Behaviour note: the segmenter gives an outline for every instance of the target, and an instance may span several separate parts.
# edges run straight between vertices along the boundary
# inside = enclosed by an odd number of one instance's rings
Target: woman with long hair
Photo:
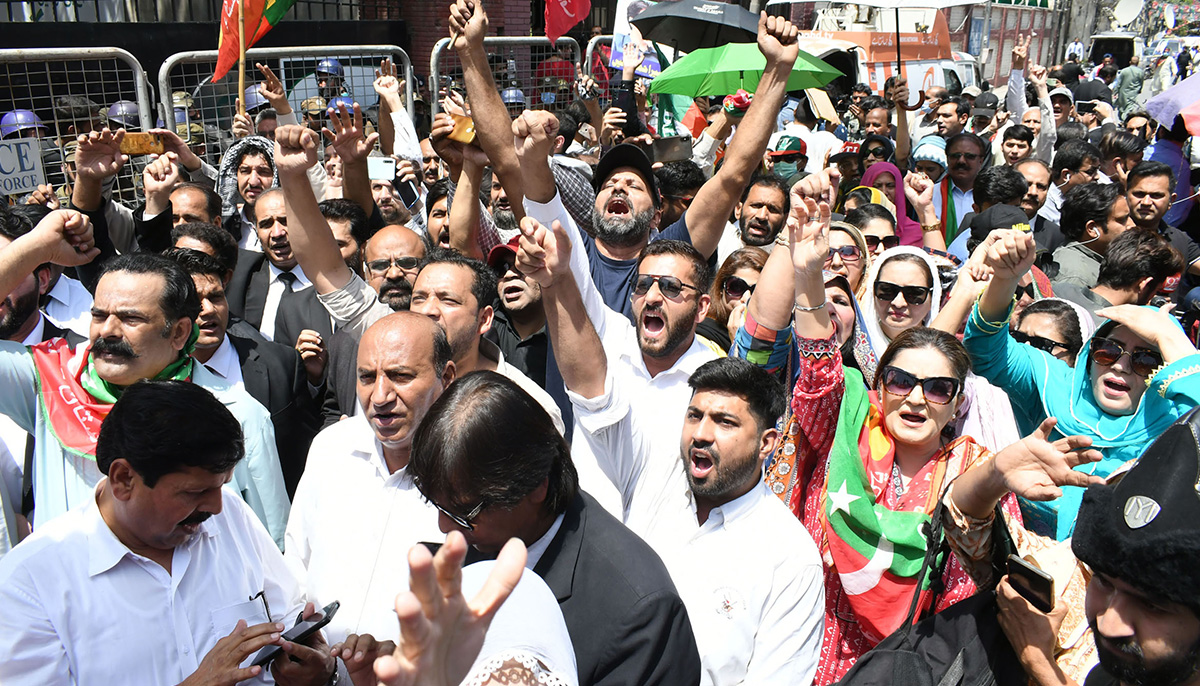
[[[954,336],[916,324],[895,333],[870,378],[844,365],[839,351],[840,323],[830,315],[828,286],[821,270],[828,253],[829,206],[794,196],[789,226],[794,286],[774,288],[779,279],[763,279],[749,305],[745,327],[738,334],[737,352],[753,338],[790,348],[793,328],[799,353],[795,360],[794,384],[781,442],[766,474],[767,484],[800,519],[821,549],[826,565],[826,621],[820,660],[814,683],[821,686],[838,681],[859,657],[900,626],[921,580],[917,579],[927,544],[921,529],[952,479],[989,457],[989,452],[968,436],[950,439],[944,434],[963,402],[962,390],[971,365],[965,350]],[[929,589],[920,590],[920,611],[938,611],[975,593],[975,587],[956,560],[949,560],[942,576],[944,588],[937,596]],[[1007,499],[1005,510],[1019,519],[1015,501]],[[764,272],[783,260],[773,256]],[[752,362],[765,359],[750,352],[745,357]]]
[[[725,260],[715,276],[710,292],[711,301],[707,316],[696,328],[696,333],[711,342],[722,351],[727,352],[731,345],[733,335],[744,318],[744,309],[759,280],[768,256],[767,252],[757,247],[745,247],[732,252]]]

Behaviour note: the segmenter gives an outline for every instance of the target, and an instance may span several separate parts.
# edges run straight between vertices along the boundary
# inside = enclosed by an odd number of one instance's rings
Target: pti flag
[[[238,19],[238,2],[244,3],[244,23],[246,34],[246,48],[251,47],[280,21],[296,0],[224,0],[222,11],[218,59],[212,82],[219,81],[237,62],[240,51]]]
[[[546,35],[553,43],[586,17],[591,11],[591,0],[546,0],[544,17],[546,29]]]

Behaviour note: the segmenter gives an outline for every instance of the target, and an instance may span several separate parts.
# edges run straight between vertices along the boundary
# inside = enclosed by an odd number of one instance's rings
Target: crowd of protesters
[[[837,94],[839,120],[824,120],[807,92],[786,89],[800,48],[796,26],[763,13],[756,42],[766,65],[754,91],[694,102],[707,117],[703,131],[661,160],[653,141],[673,137],[636,71],[649,47],[628,43],[622,68],[593,79],[558,57],[537,68],[570,85],[539,110],[497,77],[484,43],[489,23],[481,2],[456,1],[448,16],[463,87],[416,95],[442,105],[411,117],[392,64],[377,71],[378,112],[364,113],[328,59],[317,70],[321,95],[294,106],[269,66],[226,133],[195,124],[155,129],[165,152],[132,160],[120,150],[133,121],[81,99],[57,103],[73,125],[55,136],[27,109],[4,116],[3,137],[38,137],[70,181],[0,205],[0,684],[552,684],[599,686],[869,683],[864,656],[907,624],[973,606],[998,624],[1023,679],[1036,684],[1200,684],[1200,381],[1196,315],[1200,302],[1200,213],[1192,196],[1193,139],[1182,118],[1159,122],[1146,111],[1142,68],[1100,65],[1088,79],[1074,50],[1062,66],[1032,64],[1026,38],[1014,44],[1006,92],[925,88],[920,108],[903,77]],[[1044,603],[995,559],[1008,550],[1050,582]],[[115,179],[132,165],[145,200],[130,210]],[[206,163],[205,139],[222,149],[217,166]]]

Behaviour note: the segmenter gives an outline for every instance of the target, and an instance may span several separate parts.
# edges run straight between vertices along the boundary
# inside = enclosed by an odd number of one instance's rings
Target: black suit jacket
[[[328,426],[340,420],[343,415],[351,416],[357,413],[356,359],[359,339],[345,331],[337,331],[328,341],[328,360],[326,368],[325,396],[322,410],[324,425]]]
[[[269,263],[264,253],[252,253],[252,257],[242,254],[226,289],[231,314],[243,320],[257,330],[262,324],[270,277]],[[332,337],[332,327],[328,313],[317,299],[315,289],[310,287],[291,297],[282,299],[276,312],[274,340],[293,347],[300,332],[305,328],[317,330],[326,340]]]
[[[560,529],[534,569],[557,596],[576,654],[580,686],[644,686],[651,685],[692,686],[700,682],[701,663],[687,612],[662,561],[648,545],[607,512],[590,496],[582,491],[565,512]]]
[[[280,462],[288,494],[291,498],[303,472],[310,444],[320,428],[319,398],[324,394],[319,391],[315,399],[308,389],[306,374],[299,355],[293,348],[266,340],[244,322],[234,322],[226,334],[239,359],[245,390],[269,411],[272,419]]]

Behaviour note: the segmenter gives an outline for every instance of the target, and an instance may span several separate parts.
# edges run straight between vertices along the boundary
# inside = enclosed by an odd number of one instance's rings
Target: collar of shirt
[[[698,336],[694,336],[691,344],[687,350],[676,362],[672,367],[653,378],[658,378],[666,375],[680,373],[689,377],[700,366],[714,358],[714,354],[711,349],[702,342]],[[636,338],[636,331],[631,328],[630,333],[631,345],[623,346],[620,355],[626,362],[630,368],[636,371],[638,375],[648,380],[652,378],[646,366],[642,352]]]
[[[297,278],[294,287],[294,291],[300,291],[306,289],[312,285],[311,281],[305,275],[301,267],[297,265],[289,272]],[[270,283],[274,283],[279,282],[279,276],[283,271],[268,261],[270,277]]]
[[[407,473],[407,468],[402,468],[393,473],[389,469],[383,454],[382,447],[375,435],[363,411],[342,421],[358,423],[360,427],[352,432],[349,448],[352,454],[370,463],[375,469],[380,478],[388,485],[401,486],[407,488],[413,486],[412,480]]]
[[[87,293],[86,289],[76,280],[66,276],[60,276],[51,290],[47,293],[47,297],[65,306],[70,307],[78,294],[76,287],[77,284],[79,289]]]
[[[509,315],[502,310],[496,310],[494,317],[494,321],[493,328],[497,323],[515,339],[523,343],[530,341],[538,337],[547,335],[547,329],[545,325],[535,332],[527,337],[522,337],[513,324]]]
[[[107,478],[102,478],[95,489],[93,498],[86,505],[82,514],[85,524],[88,528],[87,534],[88,548],[88,574],[93,577],[112,569],[127,555],[139,557],[120,541],[102,517],[96,500],[107,484]],[[199,536],[211,537],[217,534],[207,521],[200,524],[197,535],[190,540],[194,541]],[[183,545],[191,545],[190,541]]]
[[[37,314],[38,320],[36,324],[29,334],[22,342],[23,345],[34,345],[43,341],[45,326],[45,318],[38,312]]]
[[[564,520],[564,514],[559,514],[547,532],[539,539],[527,547],[527,557],[526,568],[531,570],[536,566],[561,527]]]
[[[711,510],[708,518],[705,523],[700,529],[700,534],[718,527],[725,528],[736,521],[749,515],[762,500],[767,497],[775,497],[769,491],[765,481],[759,478],[755,486],[746,493]]]
[[[234,380],[235,370],[240,369],[240,361],[226,334],[208,362],[203,363],[209,370],[226,380]]]
[[[1086,245],[1080,242],[1073,242],[1063,246],[1076,252],[1098,263],[1103,262],[1103,256],[1098,253]]]

